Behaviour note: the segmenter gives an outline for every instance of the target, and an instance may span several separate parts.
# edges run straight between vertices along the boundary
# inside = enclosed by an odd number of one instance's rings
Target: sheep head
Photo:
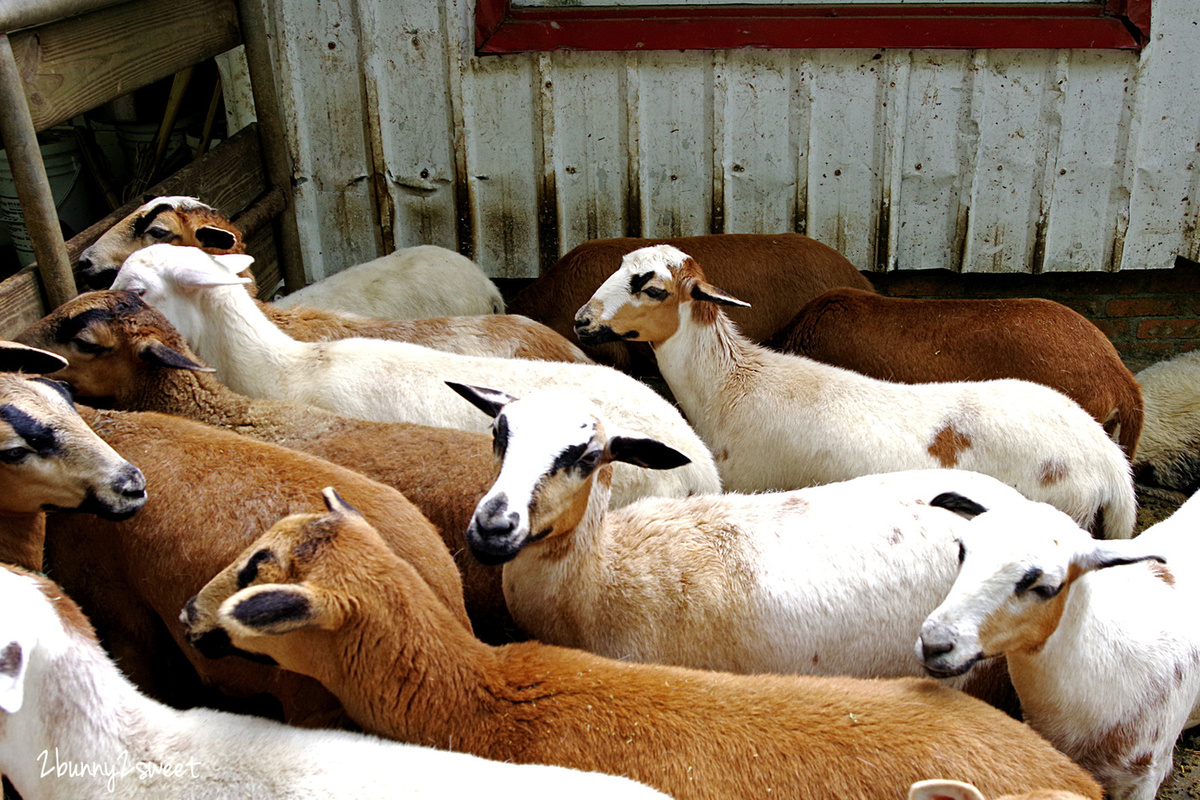
[[[200,364],[181,336],[161,313],[128,291],[103,290],[82,294],[68,301],[20,334],[18,341],[49,351],[64,365],[53,377],[70,384],[75,395],[90,402],[107,401],[123,408],[132,407],[163,368],[210,372],[214,370]]]
[[[192,197],[180,196],[165,196],[150,199],[110,229],[80,255],[79,270],[85,285],[93,289],[109,287],[122,263],[136,250],[158,243],[195,247],[213,255],[245,252],[241,231],[212,207]]]
[[[1160,556],[1149,554],[1139,540],[1095,540],[1064,513],[1044,503],[1032,503],[1010,512],[991,511],[955,493],[944,493],[929,503],[973,520],[960,537],[960,572],[945,601],[925,620],[914,651],[931,676],[944,677],[962,674],[979,660],[1019,652],[1036,653],[1058,626],[1073,582],[1090,571],[1149,560],[1166,561]]]
[[[670,338],[678,329],[681,313],[687,313],[694,301],[699,301],[694,308],[702,320],[711,317],[717,305],[748,307],[746,303],[707,283],[698,264],[685,253],[670,245],[658,245],[635,250],[624,257],[619,267],[575,314],[574,329],[581,343],[591,346],[613,341],[644,341],[657,345]]]
[[[181,614],[189,642],[209,658],[232,654],[264,656],[283,667],[321,680],[329,676],[322,671],[341,660],[330,653],[337,649],[337,633],[369,604],[360,600],[379,584],[380,575],[403,564],[360,513],[342,499],[332,487],[323,491],[327,514],[294,514],[279,521],[188,601]],[[390,602],[382,606],[390,613],[396,609]]]
[[[518,400],[502,392],[452,383],[448,385],[493,418],[494,453],[500,470],[495,483],[479,502],[465,537],[476,558],[487,565],[510,561],[527,545],[545,540],[549,542],[575,529],[587,513],[604,514],[613,462],[623,462],[652,469],[671,469],[691,462],[689,458],[663,443],[644,437],[626,435],[606,427],[594,405],[579,394],[562,391],[543,391]],[[589,501],[596,481],[606,487],[602,505],[598,509]]]

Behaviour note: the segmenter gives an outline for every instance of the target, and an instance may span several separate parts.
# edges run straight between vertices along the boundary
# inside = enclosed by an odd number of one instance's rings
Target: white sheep
[[[350,267],[275,300],[275,304],[284,308],[306,305],[387,319],[404,319],[505,313],[505,303],[499,290],[473,261],[454,251],[433,245],[420,245],[400,249],[374,260]]]
[[[101,649],[85,616],[57,585],[40,576],[4,568],[0,570],[0,602],[6,611],[0,627],[0,768],[26,800],[87,800],[112,797],[210,800],[260,798],[469,798],[481,793],[517,800],[530,797],[663,798],[661,793],[623,778],[540,765],[520,766],[462,754],[397,743],[355,733],[294,728],[273,721],[202,709],[178,711],[139,694]]]
[[[580,648],[613,658],[743,673],[794,673],[888,677],[923,674],[912,654],[912,638],[954,582],[958,531],[969,523],[927,502],[944,491],[978,492],[999,508],[1032,502],[991,477],[958,469],[898,472],[790,492],[682,498],[650,498],[608,513],[610,462],[623,461],[652,469],[673,468],[682,456],[654,439],[628,435],[605,422],[592,404],[574,393],[545,391],[518,400],[490,390],[461,386],[457,390],[496,420],[496,449],[503,462],[495,484],[480,501],[465,537],[474,554],[487,563],[504,562],[503,583],[507,606],[520,627],[542,642]]]
[[[219,378],[237,392],[255,397],[307,403],[365,419],[406,422],[479,431],[488,431],[488,420],[457,398],[444,381],[483,384],[518,393],[553,386],[578,388],[596,402],[609,416],[630,430],[658,437],[687,456],[692,462],[665,474],[623,468],[616,478],[623,503],[647,495],[680,495],[719,492],[719,476],[708,449],[671,404],[647,386],[618,371],[599,365],[461,356],[401,342],[355,338],[319,343],[296,342],[270,323],[239,284],[245,280],[233,274],[245,268],[249,255],[210,256],[194,248],[154,245],[131,254],[118,274],[113,288],[131,290],[159,309],[175,326],[202,359],[214,367]]]
[[[695,261],[674,247],[664,245],[633,251],[576,315],[575,329],[583,345],[618,339],[651,342],[662,374],[685,414],[715,455],[727,491],[789,489],[887,471],[951,466],[992,475],[1033,499],[1052,503],[1086,526],[1095,524],[1110,539],[1132,536],[1136,503],[1127,459],[1096,422],[1074,402],[1047,387],[1017,380],[909,385],[885,382],[798,356],[775,353],[743,338],[719,307],[745,304],[708,284]]]
[[[1200,583],[1196,579],[1195,518],[1199,505],[1129,541],[1097,542],[1064,514],[1043,503],[993,510],[971,499],[952,493],[932,501],[974,519],[960,537],[961,571],[947,597],[922,626],[915,650],[932,676],[957,675],[981,660],[1004,655],[1027,722],[1096,777],[1113,800],[1150,800],[1171,769],[1174,744],[1181,730],[1200,721],[1196,703],[1200,700]]]
[[[1139,483],[1161,487],[1191,495],[1200,485],[1200,351],[1192,351],[1157,363],[1139,372],[1136,377],[1142,388],[1144,404],[1144,420],[1143,431],[1134,465],[1135,474]]]

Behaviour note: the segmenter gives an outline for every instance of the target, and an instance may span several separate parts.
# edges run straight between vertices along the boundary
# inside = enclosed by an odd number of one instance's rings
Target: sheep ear
[[[910,788],[907,800],[984,800],[982,793],[974,786],[970,784],[952,780],[927,780],[914,783]]]
[[[697,281],[692,287],[690,293],[692,299],[711,302],[721,305],[736,307],[750,307],[750,303],[741,300],[703,281]]]
[[[945,492],[938,495],[930,501],[930,505],[951,511],[967,519],[972,519],[988,510],[978,503],[955,492]]]
[[[23,704],[24,686],[28,663],[27,653],[31,649],[32,637],[25,636],[23,641],[11,641],[0,652],[0,710],[10,714],[18,712]]]
[[[0,371],[35,373],[41,374],[55,372],[68,366],[67,360],[51,352],[10,341],[0,340]]]
[[[342,498],[340,494],[332,487],[325,487],[322,491],[322,496],[328,510],[332,513],[339,513],[352,515],[362,517],[361,512]]]
[[[1139,547],[1140,539],[1130,540],[1091,540],[1076,551],[1071,560],[1071,564],[1077,569],[1080,574],[1100,569],[1152,560],[1167,564],[1167,558],[1147,552],[1144,545]],[[1164,580],[1174,581],[1164,567]]]
[[[160,367],[210,373],[216,372],[214,368],[203,366],[174,349],[156,340],[152,340],[140,346],[138,350],[138,355],[143,361]]]
[[[244,254],[223,254],[212,256],[213,260],[235,275],[249,269],[254,262],[254,257]],[[249,282],[249,279],[242,279],[239,283],[244,283]]]
[[[230,267],[224,264],[220,270],[200,269],[176,265],[169,273],[178,284],[185,287],[194,288],[229,285],[239,285],[249,283],[250,279],[240,277],[233,272],[229,272]],[[224,258],[222,255],[213,258]]]
[[[611,460],[623,462],[646,468],[662,470],[676,468],[692,462],[690,458],[672,447],[650,438],[616,435],[610,437],[607,448]]]
[[[446,381],[446,385],[486,414],[493,418],[498,415],[502,407],[516,398],[501,391]]]
[[[223,627],[230,627],[258,635],[279,635],[305,628],[334,627],[335,623],[326,604],[311,588],[297,584],[259,584],[236,592],[221,603],[216,616]]]
[[[237,243],[237,237],[230,231],[216,226],[206,225],[195,230],[197,240],[202,247],[215,249],[228,250],[234,248]]]

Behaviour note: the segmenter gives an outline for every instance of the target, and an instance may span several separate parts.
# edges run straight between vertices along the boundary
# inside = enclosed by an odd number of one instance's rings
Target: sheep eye
[[[31,452],[25,448],[11,448],[9,449],[0,450],[0,462],[11,464],[16,464],[22,461]]]
[[[81,339],[77,338],[71,341],[75,348],[82,353],[91,354],[100,354],[105,352],[109,349],[99,344]]]
[[[1056,596],[1063,589],[1063,583],[1056,586],[1041,585],[1035,586],[1030,589],[1035,595],[1044,600],[1048,600]]]
[[[958,543],[958,562],[961,567],[965,560],[965,546],[960,540]]]
[[[654,300],[659,301],[664,300],[668,295],[667,291],[658,287],[648,287],[643,290],[643,292],[646,296]]]
[[[165,241],[173,237],[173,232],[163,228],[149,228],[146,233],[149,237],[158,241]]]
[[[593,450],[580,457],[576,463],[580,467],[584,470],[589,472],[595,468],[600,458],[600,451]]]
[[[1043,575],[1043,570],[1032,566],[1025,574],[1015,585],[1015,593],[1021,594],[1031,589]]]

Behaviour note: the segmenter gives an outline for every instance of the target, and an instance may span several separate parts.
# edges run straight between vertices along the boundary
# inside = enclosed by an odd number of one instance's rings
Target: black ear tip
[[[943,492],[930,501],[931,506],[939,507],[967,517],[973,517],[986,512],[987,508],[972,500],[956,492]]]

